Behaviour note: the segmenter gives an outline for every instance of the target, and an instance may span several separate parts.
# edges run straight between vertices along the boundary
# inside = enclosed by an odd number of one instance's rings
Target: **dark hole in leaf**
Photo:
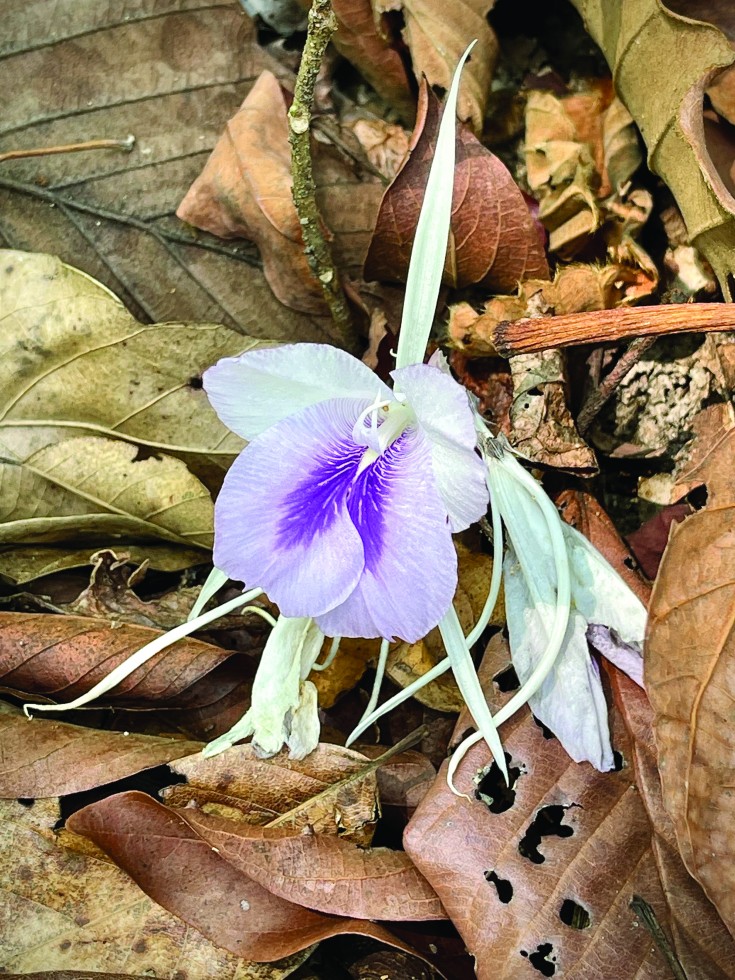
[[[506,693],[517,690],[520,686],[520,682],[513,665],[509,665],[494,676],[493,680],[501,693]]]
[[[21,805],[27,808],[31,808],[35,802],[35,798],[17,798],[17,802]]]
[[[613,753],[614,771],[621,771],[626,765],[624,757],[619,751],[615,750]]]
[[[552,977],[556,971],[556,964],[548,958],[553,951],[553,947],[551,943],[543,943],[538,946],[536,951],[530,955],[525,951],[521,951],[521,956],[527,956],[531,965],[545,977]]]
[[[708,498],[708,491],[706,485],[702,485],[692,489],[686,497],[687,502],[696,510],[701,510],[706,506]]]
[[[589,927],[591,920],[590,913],[583,906],[571,899],[565,899],[560,909],[559,916],[563,923],[575,929],[581,930]]]
[[[538,397],[543,395],[542,391],[540,387],[535,386],[527,390],[526,394],[532,397]]]
[[[507,904],[512,900],[513,894],[513,887],[511,881],[499,877],[495,871],[484,871],[484,876],[487,881],[495,885],[499,899],[503,904]]]
[[[632,570],[636,570],[636,564],[634,560],[631,556],[626,556],[623,561],[623,564],[628,568]]]
[[[443,100],[446,94],[447,89],[445,87],[438,84],[431,85],[432,90],[438,99],[441,101]]]
[[[199,390],[203,388],[203,381],[201,376],[194,376],[188,380],[188,386],[195,390]]]
[[[493,814],[500,814],[505,812],[512,807],[515,801],[516,793],[514,787],[521,773],[521,768],[511,766],[511,754],[505,753],[510,784],[506,785],[504,777],[495,761],[485,770],[479,782],[475,795],[477,799],[484,803]]]
[[[544,863],[546,858],[537,850],[544,836],[557,836],[561,838],[566,838],[572,836],[574,832],[572,827],[561,822],[568,807],[560,805],[550,805],[541,808],[538,812],[518,845],[518,849],[520,854],[536,864]]]
[[[158,799],[158,791],[164,787],[187,782],[186,776],[173,772],[167,765],[161,765],[135,774],[128,777],[87,790],[60,797],[60,817],[53,829],[60,829],[71,815],[84,807],[116,793],[138,790]]]
[[[543,736],[546,740],[550,740],[556,738],[553,732],[541,721],[534,715],[532,715],[533,720],[536,725],[542,732]]]

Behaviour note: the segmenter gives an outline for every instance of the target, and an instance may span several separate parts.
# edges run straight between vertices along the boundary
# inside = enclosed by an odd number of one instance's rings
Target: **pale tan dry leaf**
[[[321,744],[303,761],[290,760],[285,753],[266,759],[259,759],[250,745],[239,745],[218,756],[207,759],[197,756],[177,760],[171,767],[173,771],[186,777],[187,783],[170,786],[162,794],[168,805],[182,807],[195,800],[202,812],[243,819],[250,823],[264,825],[283,815],[287,818],[278,822],[282,826],[298,830],[310,827],[318,834],[338,834],[367,845],[370,841],[378,810],[376,776],[374,771],[358,776],[369,760],[358,752],[335,745]],[[353,777],[347,785],[338,785],[345,777]]]
[[[498,53],[498,43],[486,17],[496,0],[464,0],[452,8],[452,16],[448,18],[446,6],[437,0],[371,0],[376,15],[400,10],[404,19],[402,36],[411,53],[414,73],[418,82],[425,75],[430,85],[447,91],[457,64],[468,44],[475,38],[478,42],[463,73],[458,100],[458,115],[461,120],[470,122],[475,132],[482,132],[487,97]]]
[[[703,115],[703,94],[719,70],[735,62],[735,53],[726,32],[725,18],[731,6],[727,3],[711,5],[709,10],[687,3],[682,11],[671,11],[661,0],[627,0],[624,6],[601,0],[572,0],[592,38],[601,46],[616,80],[619,94],[638,126],[648,149],[648,166],[670,187],[685,219],[691,244],[700,250],[712,265],[727,299],[731,297],[735,247],[735,196],[730,169],[733,157],[731,134]]]
[[[707,506],[672,529],[652,595],[645,655],[646,683],[654,713],[654,730],[658,747],[664,803],[671,816],[683,860],[718,909],[731,931],[735,931],[735,889],[732,786],[735,775],[735,731],[729,721],[735,696],[735,662],[732,623],[735,600],[735,483],[732,476],[735,459],[735,432],[728,431],[689,478],[696,476],[708,491]]]
[[[400,126],[375,118],[365,118],[361,117],[347,123],[363,148],[369,161],[389,180],[393,179],[408,151],[409,139],[407,132]]]
[[[49,16],[45,0],[4,5],[3,40],[0,50],[0,87],[6,94],[0,131],[0,151],[72,143],[91,138],[136,136],[134,150],[67,154],[4,163],[0,183],[4,243],[12,247],[57,254],[111,287],[141,322],[197,320],[223,323],[244,333],[284,340],[334,340],[331,324],[284,309],[268,289],[255,248],[242,244],[235,248],[194,232],[175,219],[174,211],[215,144],[226,121],[242,102],[258,74],[266,68],[288,78],[288,73],[257,42],[257,29],[236,0],[213,4],[206,0],[156,0],[155,4],[101,7],[96,0],[75,0],[61,20]]]
[[[26,805],[13,801],[0,802],[0,924],[0,959],[5,970],[22,974],[52,970],[123,972],[179,980],[181,964],[185,962],[188,980],[208,980],[214,975],[220,980],[282,980],[305,958],[298,953],[266,969],[222,948],[153,902],[128,876],[105,857],[94,857],[58,844],[51,829],[59,817],[58,802],[48,800]]]

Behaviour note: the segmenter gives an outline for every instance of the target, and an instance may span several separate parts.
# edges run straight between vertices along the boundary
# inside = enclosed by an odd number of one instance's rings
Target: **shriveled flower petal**
[[[349,501],[350,512],[362,537],[365,548],[365,570],[354,593],[344,602],[327,613],[316,617],[321,628],[329,635],[399,638],[415,643],[437,624],[449,607],[457,582],[456,556],[446,515],[435,483],[431,458],[431,446],[421,430],[408,429],[374,462],[359,477]]]
[[[346,496],[355,477],[364,449],[354,444],[351,431],[365,403],[354,399],[339,399],[311,407],[277,423],[246,447],[228,472],[216,503],[214,563],[233,579],[260,584],[286,617],[319,616],[343,602],[354,591],[366,563],[363,542],[346,506]]]
[[[473,416],[465,389],[458,384],[439,366],[416,364],[392,372],[397,390],[405,395],[424,433],[431,443],[433,468],[439,491],[450,518],[451,531],[457,532],[465,529],[485,515],[488,504],[488,493],[485,480],[485,465],[475,450],[477,438]]]
[[[249,351],[236,357],[225,358],[203,373],[203,381],[207,396],[222,422],[244,439],[251,440],[281,420],[323,400],[348,397],[367,400],[369,404],[378,399],[392,399],[392,392],[367,366],[349,354],[328,345],[314,344],[293,344]]]
[[[615,666],[624,672],[641,688],[645,688],[644,679],[643,658],[641,650],[634,644],[624,642],[615,629],[599,624],[593,624],[588,626],[586,634],[588,642],[595,650]]]

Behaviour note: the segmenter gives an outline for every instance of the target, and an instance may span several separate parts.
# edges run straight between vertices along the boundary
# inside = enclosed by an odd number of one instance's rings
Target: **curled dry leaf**
[[[449,246],[444,273],[444,283],[458,287],[477,283],[496,291],[508,291],[527,278],[549,277],[543,245],[522,194],[504,165],[463,126],[457,132],[455,176]],[[410,155],[383,197],[365,265],[366,279],[405,280],[416,226],[435,145],[441,114],[440,103],[422,80],[416,126],[411,140]]]
[[[683,860],[717,907],[730,930],[735,932],[735,839],[733,835],[732,787],[735,776],[735,735],[730,719],[735,698],[735,683],[732,621],[735,607],[735,485],[732,474],[735,463],[735,432],[730,430],[689,477],[698,476],[708,491],[707,506],[673,528],[652,595],[645,661],[647,686],[654,713],[654,728],[659,754],[664,803],[672,818]]]
[[[431,792],[423,799],[404,836],[405,848],[436,889],[476,961],[479,980],[514,980],[537,977],[535,970],[593,980],[610,977],[610,960],[599,950],[615,950],[615,975],[661,980],[671,976],[669,968],[628,905],[635,893],[647,900],[668,934],[670,902],[678,909],[680,931],[674,933],[675,951],[704,980],[726,980],[721,968],[732,954],[732,942],[719,946],[726,934],[713,909],[697,887],[669,896],[670,875],[664,879],[651,846],[651,828],[628,764],[633,751],[619,712],[612,712],[613,737],[623,768],[607,775],[570,761],[555,738],[547,738],[526,708],[503,726],[503,740],[512,781],[508,789],[483,744],[473,748],[459,767],[455,782],[472,800],[450,794],[443,767]],[[510,660],[506,642],[498,635],[490,642],[481,671],[486,680],[503,672]],[[493,710],[508,699],[491,682],[487,688]],[[460,718],[456,733],[466,730],[465,718]],[[666,869],[676,866],[675,853]],[[697,930],[686,927],[696,920]]]
[[[202,743],[178,738],[96,730],[40,718],[27,719],[22,712],[0,702],[0,798],[17,798],[54,797],[80,792],[121,779],[201,750]]]
[[[287,96],[275,75],[266,71],[261,75],[237,113],[233,116],[201,173],[182,200],[177,212],[180,219],[223,238],[244,237],[254,240],[261,251],[266,279],[281,303],[293,309],[320,315],[327,313],[321,286],[308,267],[299,219],[291,196],[291,163],[288,139]],[[383,186],[370,176],[362,180],[324,143],[315,143],[315,179],[322,192],[319,202],[324,221],[334,235],[333,250],[335,261],[349,272],[358,270],[365,256]]]
[[[704,8],[647,0],[631,0],[623,6],[600,0],[572,0],[591,35],[603,50],[617,83],[619,95],[636,122],[647,145],[649,168],[661,176],[674,194],[687,226],[691,243],[702,252],[712,265],[727,299],[731,298],[735,248],[735,188],[729,168],[733,158],[732,135],[725,126],[705,117],[703,110],[704,92],[720,69],[735,63],[735,52],[726,33],[730,5],[726,2],[711,4]]]
[[[142,627],[124,625],[116,626],[106,621],[74,616],[59,616],[37,613],[0,613],[0,682],[4,688],[26,695],[62,701],[73,699],[88,690],[128,657],[161,633]],[[104,701],[138,706],[142,705],[198,707],[195,684],[232,656],[231,652],[191,638],[185,638],[170,648],[157,654],[106,695]]]
[[[497,332],[501,324],[529,317],[532,305],[547,309],[558,315],[615,308],[633,301],[636,278],[616,265],[597,266],[578,264],[571,264],[557,269],[553,282],[536,279],[529,279],[520,284],[515,295],[492,297],[485,305],[484,312],[478,316],[465,302],[450,307],[447,344],[469,356],[493,356],[496,352]],[[554,320],[550,317],[543,323],[549,346],[554,346]]]
[[[335,835],[296,834],[291,830],[260,828],[193,811],[181,811],[188,824],[230,863],[249,875],[281,899],[325,913],[383,920],[420,921],[445,918],[444,910],[433,889],[404,852],[385,848],[363,849]]]
[[[168,547],[157,544],[149,555],[157,567],[180,568],[201,560],[204,554],[192,544],[208,545],[205,511],[208,506],[199,479],[210,489],[218,487],[224,472],[243,444],[224,427],[210,407],[200,381],[202,371],[223,356],[234,355],[258,344],[218,324],[172,324],[145,326],[136,321],[104,286],[50,256],[3,250],[0,271],[8,345],[0,366],[0,453],[7,461],[0,471],[0,511],[5,517],[0,533],[0,574],[21,582],[50,570],[87,563],[93,547],[110,545],[113,533],[131,539],[129,551],[139,560],[145,551],[138,538],[169,535]],[[84,471],[97,487],[84,499],[76,489],[71,468]],[[144,497],[155,492],[163,515],[140,523],[157,505]],[[121,486],[121,472],[138,473],[138,486]],[[165,452],[164,458],[134,459],[136,446],[148,454]],[[78,539],[84,530],[89,549],[79,550]],[[112,482],[106,470],[109,461],[119,476]],[[187,473],[172,455],[187,464],[192,473]]]
[[[60,817],[58,803],[48,800],[27,805],[5,800],[0,805],[0,887],[3,897],[0,912],[0,959],[6,972],[25,975],[40,971],[74,971],[53,975],[76,980],[86,974],[100,978],[100,966],[113,975],[158,976],[162,980],[181,980],[181,963],[185,963],[188,980],[277,980],[287,977],[305,958],[301,952],[266,968],[242,958],[183,923],[148,897],[125,873],[104,857],[64,846],[51,829]],[[219,931],[224,932],[228,924],[221,922]],[[216,888],[216,877],[207,887]],[[69,833],[63,837],[71,843]]]
[[[488,23],[487,16],[496,0],[465,0],[452,8],[452,16],[448,18],[446,7],[438,0],[371,0],[376,14],[398,11],[403,15],[404,25],[402,36],[411,54],[416,79],[420,82],[425,76],[431,86],[447,92],[457,63],[468,45],[473,39],[479,40],[463,73],[458,100],[458,116],[463,121],[470,122],[476,132],[482,132],[487,98],[498,52],[498,42]]]
[[[142,793],[133,792],[116,795],[78,811],[66,822],[71,830],[90,839],[110,856],[153,900],[225,949],[240,956],[269,962],[304,948],[324,938],[345,933],[359,933],[399,945],[386,930],[369,922],[326,916],[279,898],[233,864],[184,819],[184,812],[168,809]],[[227,826],[241,827],[245,825],[224,821]]]
[[[316,834],[335,834],[369,845],[379,808],[375,771],[365,772],[367,758],[358,752],[335,745],[320,744],[305,760],[293,761],[284,753],[265,759],[258,758],[251,745],[239,745],[213,758],[197,756],[176,761],[171,767],[173,771],[186,777],[186,783],[170,786],[162,793],[168,805],[182,807],[194,800],[203,813],[244,820],[249,823],[264,825],[278,819],[279,826],[301,831],[309,826]]]

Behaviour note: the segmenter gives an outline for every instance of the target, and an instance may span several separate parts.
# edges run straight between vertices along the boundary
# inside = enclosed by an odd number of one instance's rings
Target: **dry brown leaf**
[[[370,662],[376,658],[379,648],[379,641],[356,638],[343,638],[340,644],[339,652],[330,665],[323,670],[311,672],[310,680],[317,689],[320,706],[325,709],[332,707],[342,694],[353,689],[365,672]],[[331,645],[331,639],[326,639],[320,659],[324,661],[328,655]]]
[[[97,730],[40,718],[29,721],[21,711],[0,701],[0,798],[18,798],[55,797],[84,791],[200,751],[203,743],[179,738]]]
[[[30,0],[4,7],[3,46],[0,55],[0,87],[6,94],[0,138],[0,151],[73,143],[82,140],[135,135],[135,146],[129,154],[112,150],[3,162],[0,186],[4,241],[9,247],[54,253],[111,287],[139,321],[205,321],[223,323],[242,332],[284,340],[325,340],[336,336],[329,321],[297,314],[279,304],[266,283],[255,247],[240,243],[235,247],[198,234],[174,219],[174,210],[202,167],[227,122],[264,68],[287,78],[289,73],[257,43],[257,28],[235,0],[212,5],[205,0],[159,0],[153,5],[99,7],[97,0],[76,0],[63,25],[48,16],[45,0]]]
[[[394,806],[415,809],[432,784],[436,774],[434,767],[426,756],[420,751],[406,751],[395,756],[380,766],[377,771],[377,778],[381,807]],[[385,752],[385,747],[378,745],[360,745],[360,752],[372,760]]]
[[[474,39],[478,40],[462,76],[458,101],[458,115],[461,120],[470,122],[477,133],[482,131],[487,98],[498,52],[498,43],[486,17],[496,0],[466,0],[452,7],[452,16],[448,18],[446,6],[439,0],[371,0],[376,15],[397,11],[402,14],[404,22],[402,36],[410,51],[417,82],[425,76],[431,86],[447,92],[457,64],[468,44]]]
[[[613,741],[624,764],[620,771],[604,774],[570,761],[555,738],[546,738],[526,708],[503,726],[502,735],[512,782],[508,790],[483,744],[474,747],[459,768],[456,784],[472,801],[450,794],[443,766],[403,837],[407,851],[435,887],[476,961],[479,980],[518,980],[541,973],[590,980],[607,980],[611,976],[664,980],[672,976],[665,961],[627,904],[636,893],[650,903],[666,934],[669,930],[669,908],[672,903],[679,918],[674,938],[676,952],[697,980],[726,980],[721,967],[732,959],[732,943],[721,944],[726,933],[716,914],[697,887],[669,895],[665,888],[676,880],[669,874],[663,887],[656,855],[651,848],[651,828],[628,765],[633,751],[619,712],[612,712]],[[482,668],[483,677],[497,675],[510,663],[506,642],[497,635],[490,643]],[[494,710],[508,698],[490,684],[489,701]],[[667,855],[667,872],[675,872],[676,856]],[[456,732],[463,732],[467,723],[461,718]]]
[[[334,45],[342,55],[354,64],[379,95],[395,108],[409,124],[413,119],[415,107],[407,70],[399,50],[389,44],[385,37],[386,32],[381,23],[377,23],[370,0],[333,0],[332,5],[339,27],[333,38]],[[305,9],[310,8],[310,0],[298,0]]]
[[[407,133],[402,127],[378,118],[368,118],[360,117],[347,123],[363,148],[368,159],[388,180],[394,179],[409,149],[409,138]]]
[[[277,897],[227,860],[184,819],[184,812],[168,809],[142,793],[132,792],[116,795],[78,811],[67,822],[71,830],[89,838],[106,852],[155,901],[229,951],[252,958],[270,962],[329,936],[357,932],[392,944],[403,946],[379,926],[359,920],[326,916]],[[221,820],[228,827],[244,828],[244,824]],[[220,818],[198,816],[199,823],[216,821]],[[198,814],[193,810],[188,813],[193,818]]]
[[[171,767],[174,772],[186,776],[187,782],[169,787],[161,793],[168,805],[182,807],[194,800],[203,813],[242,819],[250,823],[263,825],[284,816],[279,825],[299,831],[309,826],[317,834],[336,834],[369,845],[379,809],[375,771],[360,775],[369,760],[358,752],[335,745],[321,744],[305,759],[301,761],[290,760],[285,753],[261,760],[250,745],[237,745],[223,754],[207,759],[200,756],[177,760]],[[340,785],[347,777],[352,777],[349,783]]]
[[[222,238],[244,237],[254,240],[262,253],[265,276],[278,299],[291,309],[321,315],[328,313],[320,284],[308,267],[299,219],[291,196],[290,150],[288,141],[287,96],[275,75],[267,71],[261,74],[242,106],[232,118],[203,169],[176,211],[181,219]],[[333,250],[335,261],[348,272],[356,273],[364,259],[382,191],[382,183],[369,176],[361,180],[324,143],[315,143],[315,178],[318,186],[321,214],[334,235]]]
[[[602,0],[572,0],[593,39],[600,45],[610,65],[619,94],[640,129],[648,150],[648,165],[671,189],[687,224],[691,243],[711,262],[727,299],[731,298],[735,248],[735,185],[732,174],[733,140],[727,123],[708,118],[703,109],[704,92],[720,70],[735,61],[729,20],[732,5],[726,0],[703,5],[659,0],[626,0],[625,6]]]
[[[535,224],[522,195],[505,166],[463,126],[457,131],[456,162],[449,247],[444,272],[444,283],[453,286],[464,286],[476,283],[497,291],[508,291],[527,278],[548,277],[548,268],[542,243]],[[366,279],[405,280],[412,245],[429,169],[433,157],[441,111],[438,101],[424,81],[421,85],[416,127],[411,139],[410,155],[383,197],[365,265]]]
[[[182,811],[182,815],[194,830],[231,864],[249,875],[281,899],[326,913],[372,919],[414,921],[445,918],[444,910],[433,889],[417,870],[405,853],[384,848],[364,849],[333,835],[296,834],[288,830],[261,828],[192,811]]]
[[[638,278],[615,265],[604,266],[572,264],[558,268],[553,282],[535,279],[529,279],[522,283],[515,295],[493,297],[485,305],[484,312],[478,316],[464,303],[450,308],[447,344],[469,356],[485,356],[495,354],[496,331],[502,323],[528,317],[531,302],[552,310],[555,316],[613,308],[634,301],[634,291]],[[550,347],[554,344],[554,319],[548,319],[544,325]]]
[[[682,856],[690,872],[699,880],[732,932],[735,928],[735,886],[732,787],[735,776],[735,730],[730,722],[735,694],[735,679],[732,622],[734,605],[735,557],[735,432],[730,430],[689,477],[697,477],[707,490],[707,506],[673,528],[652,595],[645,659],[646,680],[654,715],[654,728],[659,754],[664,803],[671,816]]]
[[[4,971],[25,975],[40,971],[74,971],[69,974],[51,973],[51,977],[80,978],[89,970],[98,978],[102,969],[114,976],[124,970],[137,976],[155,976],[163,980],[181,980],[182,963],[190,980],[280,980],[290,974],[305,958],[301,953],[266,967],[245,960],[209,940],[147,897],[125,873],[103,855],[97,856],[63,846],[51,829],[59,818],[58,802],[49,800],[28,805],[6,800],[0,806],[0,958]],[[213,894],[218,885],[215,878],[208,885]]]
[[[58,616],[36,613],[0,613],[0,682],[5,689],[61,701],[71,700],[88,690],[131,654],[161,633],[138,626],[118,626],[105,621],[75,616]],[[156,655],[105,696],[104,700],[137,705],[143,704],[197,706],[197,696],[188,689],[232,656],[232,652],[186,637],[171,648]]]
[[[735,70],[732,66],[725,69],[716,76],[706,90],[712,104],[717,113],[723,117],[730,123],[735,125]]]

